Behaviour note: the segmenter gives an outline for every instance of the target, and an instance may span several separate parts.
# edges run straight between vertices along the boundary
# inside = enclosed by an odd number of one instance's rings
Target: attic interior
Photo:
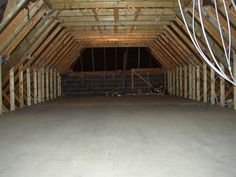
[[[117,177],[125,176],[130,177],[156,176],[167,177],[173,176],[180,177],[186,176],[199,177],[230,177],[236,175],[236,68],[236,0],[230,0],[109,0],[0,0],[0,7],[0,147],[0,177],[85,177],[102,177],[106,176]]]

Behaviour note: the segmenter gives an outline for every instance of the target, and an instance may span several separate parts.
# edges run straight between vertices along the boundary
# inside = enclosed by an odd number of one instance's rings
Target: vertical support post
[[[195,100],[196,100],[196,67],[194,64],[192,67],[192,99]]]
[[[46,101],[50,100],[49,99],[49,68],[46,68]]]
[[[176,67],[176,95],[179,96],[179,69],[180,68]]]
[[[10,110],[13,111],[15,110],[15,93],[14,78],[14,68],[13,66],[10,70],[9,74],[10,84]]]
[[[172,77],[172,73],[173,72],[169,71],[170,77],[170,95],[173,95],[173,84]]]
[[[200,101],[201,100],[201,96],[200,83],[200,66],[198,65],[196,66],[196,70],[197,84],[197,101]]]
[[[188,67],[186,64],[184,67],[184,98],[187,98],[188,96]]]
[[[27,106],[31,106],[31,83],[30,72],[30,68],[27,68],[26,71],[27,86]]]
[[[204,103],[207,103],[207,66],[205,62],[203,64],[203,99]]]
[[[175,71],[173,71],[173,95],[176,95],[176,82]]]
[[[189,99],[192,99],[192,64],[189,64]]]
[[[60,74],[61,73],[57,72],[57,96],[60,97]]]
[[[236,78],[236,54],[234,50],[233,57],[233,66],[234,78]],[[234,86],[234,110],[236,110],[236,86]]]
[[[211,67],[211,104],[214,105],[215,103],[215,73],[213,69]]]
[[[54,93],[53,96],[55,100],[57,97],[57,73],[56,69],[54,69],[53,74],[54,80],[53,78],[54,82]]]
[[[45,102],[45,71],[44,67],[42,67],[41,72],[41,80],[42,78],[41,82],[42,88],[41,86],[42,92],[42,96],[41,94],[42,100],[41,98],[42,102]]]
[[[181,76],[179,76],[180,82],[180,97],[183,97],[183,67],[181,66],[179,71],[180,71],[179,75]]]
[[[37,104],[37,100],[38,98],[37,97],[38,95],[37,90],[38,92],[37,83],[37,72],[36,68],[33,69],[34,81],[34,104]]]
[[[167,92],[170,93],[170,79],[169,70],[167,70]]]
[[[221,96],[219,97],[221,97],[220,101],[221,105],[221,107],[225,107],[225,81],[223,77],[220,77],[220,92]],[[222,63],[220,64],[222,71],[224,71],[224,65]]]
[[[60,74],[59,81],[59,89],[60,87],[59,97],[63,96],[62,95],[62,83],[61,85],[62,81],[62,78]]]
[[[50,69],[50,98],[52,101],[53,97],[53,71],[54,70]]]
[[[42,82],[41,73],[41,68],[39,68],[37,74],[38,72],[38,79],[37,77],[38,85],[38,103],[41,103],[42,100],[41,99],[42,92],[41,87],[42,89],[41,80]]]
[[[1,115],[3,111],[3,107],[2,94],[2,61],[0,57],[0,113]]]
[[[19,68],[19,98],[20,108],[23,108],[24,106],[24,91],[23,76],[23,66],[22,64]]]

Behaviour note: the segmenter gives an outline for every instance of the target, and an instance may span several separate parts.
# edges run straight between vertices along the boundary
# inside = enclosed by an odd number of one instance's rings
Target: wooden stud
[[[53,72],[53,79],[54,83],[53,81],[54,85],[54,88],[53,93],[54,93],[53,96],[55,100],[57,97],[57,73],[56,68]]]
[[[173,72],[169,71],[170,75],[170,95],[173,95],[173,84],[172,77],[172,73]]]
[[[188,96],[188,67],[186,64],[184,67],[184,98],[187,98]]]
[[[46,71],[46,101],[50,100],[49,99],[49,68],[47,68]]]
[[[15,110],[15,93],[14,78],[14,68],[13,66],[10,70],[9,74],[10,84],[10,110],[13,111]]]
[[[60,97],[60,74],[61,73],[57,72],[57,96]]]
[[[2,94],[2,59],[0,56],[0,113],[1,115],[3,111],[3,107]]]
[[[195,100],[196,100],[196,69],[195,65],[192,65],[192,99]]]
[[[169,70],[167,70],[167,92],[170,93],[170,77]]]
[[[20,108],[23,108],[24,106],[24,88],[23,79],[24,81],[23,75],[24,77],[23,72],[23,66],[22,64],[19,68],[19,94],[20,104]]]
[[[176,96],[179,96],[179,69],[177,66],[176,71]]]
[[[189,64],[189,99],[192,99],[192,64]]]
[[[236,78],[236,54],[234,51],[233,58],[233,66],[234,78]],[[234,110],[236,110],[236,86],[234,86]]]
[[[45,102],[45,70],[43,66],[41,69],[41,92],[42,90],[41,98],[42,102]]]
[[[173,71],[172,73],[173,75],[172,80],[173,78],[173,95],[176,95],[176,80],[175,73],[177,72]]]
[[[221,107],[225,107],[225,81],[223,77],[220,77],[220,101]],[[223,72],[224,70],[224,66],[221,62],[220,66],[222,70]]]
[[[27,82],[27,105],[30,106],[31,106],[31,79],[30,72],[30,68],[27,68],[26,72]]]
[[[204,103],[207,103],[207,66],[205,62],[203,64],[203,99]]]
[[[33,69],[34,81],[34,104],[37,104],[38,96],[38,90],[37,85],[38,87],[37,82],[37,72],[36,68]]]
[[[179,76],[180,82],[180,97],[183,97],[183,67],[180,67],[180,71],[179,75],[181,76]]]
[[[197,79],[196,77],[197,81],[197,101],[200,101],[201,100],[201,96],[200,81],[201,81],[200,78],[201,80],[200,75],[200,67],[198,64],[196,67],[196,75]]]
[[[62,77],[60,75],[59,77],[59,89],[60,87],[59,92],[59,97],[63,96],[62,95],[62,84],[61,86],[62,81]]]
[[[52,101],[53,97],[53,71],[54,70],[50,69],[50,98]]]
[[[41,73],[41,68],[39,68],[37,72],[38,76],[37,78],[38,86],[38,103],[41,103],[42,101],[42,87],[41,80],[42,82]]]
[[[215,95],[216,97],[215,92],[215,73],[213,69],[211,67],[211,104],[214,105],[215,103],[215,97],[216,99]]]

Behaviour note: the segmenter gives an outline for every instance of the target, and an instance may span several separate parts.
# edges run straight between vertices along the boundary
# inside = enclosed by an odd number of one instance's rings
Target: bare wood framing
[[[50,69],[50,98],[52,101],[53,97],[53,69]]]
[[[19,94],[20,104],[20,108],[23,108],[24,106],[24,90],[23,75],[24,77],[23,72],[23,66],[22,64],[19,68]]]
[[[225,81],[223,77],[220,77],[220,101],[221,107],[225,107]],[[224,71],[224,65],[221,63],[220,65],[222,70]]]
[[[10,84],[10,110],[13,111],[15,110],[15,92],[14,77],[14,67],[12,67],[9,72]]]
[[[189,69],[189,99],[192,99],[192,64],[190,64],[188,65]]]
[[[192,65],[192,99],[195,100],[196,100],[196,66],[194,65]]]
[[[49,99],[49,68],[46,68],[46,101],[50,100]]]
[[[234,76],[236,79],[236,54],[234,51],[233,60],[233,64],[234,72]],[[234,110],[236,110],[236,86],[234,86]]]
[[[179,96],[179,67],[176,67],[176,95]]]
[[[206,103],[207,103],[207,66],[205,62],[203,64],[203,102]]]
[[[27,68],[26,72],[27,82],[27,105],[30,106],[31,106],[32,102],[31,104],[32,97],[31,99],[31,79],[30,68]]]
[[[198,64],[196,67],[196,75],[197,79],[196,77],[197,81],[197,101],[200,101],[201,99],[201,94],[200,81],[201,81],[200,74],[200,67]]]
[[[213,69],[211,67],[211,104],[214,105],[215,103],[215,95],[216,97],[215,92],[215,73]]]
[[[185,65],[184,68],[184,98],[187,98],[188,96],[188,65]]]
[[[37,85],[38,87],[37,82],[37,71],[35,67],[33,70],[34,84],[34,104],[37,104],[38,100],[37,102],[38,98],[38,90]]]
[[[180,70],[180,78],[179,76],[180,80],[180,97],[183,97],[184,93],[183,95],[183,68],[181,65]]]
[[[37,76],[38,88],[38,103],[41,103],[42,101],[42,81],[41,72],[41,68],[39,68],[37,72],[38,78]]]

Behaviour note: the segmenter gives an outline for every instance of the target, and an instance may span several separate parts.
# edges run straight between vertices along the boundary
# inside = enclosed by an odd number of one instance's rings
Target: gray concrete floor
[[[43,104],[37,105],[0,116],[0,177],[7,177],[236,177],[236,112],[230,109],[201,104],[174,97],[132,97],[110,98],[103,97],[87,98],[65,98]]]

